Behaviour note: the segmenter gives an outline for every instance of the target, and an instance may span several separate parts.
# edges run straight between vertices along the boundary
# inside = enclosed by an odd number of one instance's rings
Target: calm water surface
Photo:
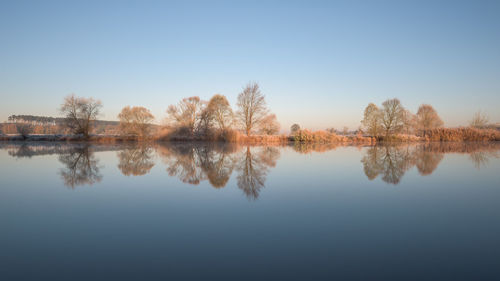
[[[0,280],[318,280],[500,280],[500,144],[438,144],[362,147],[309,146],[277,147],[188,144],[146,146],[31,143],[2,143],[0,147],[0,246]]]

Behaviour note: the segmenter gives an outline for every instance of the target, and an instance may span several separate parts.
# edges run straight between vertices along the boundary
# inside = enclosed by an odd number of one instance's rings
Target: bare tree
[[[193,97],[185,98],[178,103],[178,105],[170,105],[167,110],[167,114],[169,115],[169,119],[175,123],[174,125],[178,127],[187,127],[192,135],[196,128],[198,118],[203,110],[204,106],[203,100],[202,102],[199,97],[195,96]]]
[[[280,125],[278,122],[275,114],[269,114],[263,118],[259,124],[259,133],[269,135],[273,135],[278,133],[280,129]]]
[[[224,130],[232,124],[233,120],[233,113],[228,101],[227,101],[226,97],[222,95],[216,94],[209,101],[207,107],[208,114],[212,115],[212,120],[219,129]]]
[[[417,119],[416,115],[411,113],[409,110],[405,109],[403,112],[403,125],[402,130],[408,135],[409,135],[414,132],[414,130],[417,126]]]
[[[364,128],[368,135],[375,137],[377,137],[380,135],[382,128],[382,112],[375,104],[371,103],[365,108],[364,114],[364,118],[361,122]]]
[[[101,102],[92,98],[85,98],[77,97],[73,94],[66,97],[65,98],[63,103],[60,108],[61,113],[65,115],[65,122],[68,128],[75,134],[83,134],[87,138],[91,131],[93,124],[96,120],[100,113],[102,106]]]
[[[299,124],[294,124],[290,127],[290,131],[292,135],[299,131],[301,130],[299,129],[301,129]]]
[[[480,111],[477,111],[473,116],[472,120],[470,122],[470,127],[479,128],[483,128],[487,126],[489,121],[489,117]]]
[[[393,98],[395,99],[390,99],[385,101],[382,105],[383,106],[382,111],[382,127],[385,132],[385,136],[386,138],[401,131],[404,126],[404,122],[405,110],[398,98]]]
[[[431,105],[427,104],[422,104],[419,108],[416,115],[417,121],[417,128],[422,131],[424,136],[426,135],[426,131],[431,129],[438,128],[443,126],[443,122],[435,110]]]
[[[239,109],[237,113],[238,118],[241,123],[244,130],[247,136],[251,134],[253,130],[257,127],[264,117],[267,115],[268,111],[264,96],[261,92],[257,83],[249,83],[243,90],[238,97],[237,105]]]
[[[140,137],[144,137],[149,135],[151,127],[151,123],[154,119],[154,117],[149,110],[143,107],[135,107],[125,106],[122,110],[118,116],[120,123],[120,128],[123,133],[128,134],[135,135]]]

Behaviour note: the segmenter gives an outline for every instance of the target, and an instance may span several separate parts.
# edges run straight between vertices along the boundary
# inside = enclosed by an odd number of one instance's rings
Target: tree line
[[[236,110],[234,110],[224,95],[216,94],[207,101],[202,100],[197,96],[185,98],[175,104],[168,106],[166,111],[167,117],[166,127],[169,135],[175,136],[181,139],[189,139],[195,137],[199,139],[221,139],[216,136],[226,136],[240,131],[247,136],[254,134],[265,135],[274,135],[279,133],[280,127],[276,115],[271,113],[258,84],[250,81],[237,96]],[[102,107],[101,101],[91,98],[78,97],[73,94],[64,98],[59,110],[64,117],[60,118],[26,115],[13,115],[8,118],[9,122],[13,122],[19,134],[24,137],[34,132],[34,126],[47,125],[63,127],[66,132],[88,138],[98,123],[102,128],[112,126],[117,127],[116,131],[124,135],[136,136],[140,138],[145,138],[153,135],[155,127],[153,122],[155,118],[148,108],[137,106],[125,106],[118,115],[118,122],[97,120],[101,113]],[[400,133],[425,137],[428,131],[437,128],[441,128],[444,124],[436,110],[430,104],[422,104],[415,115],[406,109],[396,97],[383,102],[380,107],[373,103],[368,104],[364,111],[360,129],[356,133],[381,139],[389,139],[395,135]],[[476,128],[487,128],[489,120],[483,112],[476,112],[470,122],[470,126]],[[334,134],[349,135],[348,127],[340,131],[331,128],[326,130],[327,133]],[[302,132],[300,124],[294,124],[289,128],[292,136]]]
[[[421,104],[416,114],[414,114],[404,107],[397,98],[385,100],[380,107],[371,102],[365,109],[363,118],[361,122],[361,128],[365,134],[378,138],[383,138],[388,139],[396,134],[403,133],[409,135],[411,134],[425,137],[430,130],[443,127],[444,123],[432,105],[428,104]],[[474,114],[469,126],[475,128],[487,128],[489,120],[487,116],[480,112]]]
[[[236,129],[241,129],[247,136],[255,133],[272,135],[279,132],[280,127],[275,114],[271,114],[258,84],[251,82],[246,85],[238,96],[236,113],[234,112],[225,96],[217,94],[207,101],[202,100],[196,96],[184,98],[177,104],[169,106],[166,111],[167,115],[167,127],[177,134],[184,136],[205,136]],[[71,95],[66,97],[59,110],[64,116],[64,122],[73,134],[89,137],[94,123],[97,119],[101,112],[102,106],[101,102],[92,98],[84,98]],[[118,115],[120,132],[127,135],[134,135],[140,137],[148,137],[152,132],[152,123],[155,119],[152,113],[146,108],[138,106],[125,106]]]

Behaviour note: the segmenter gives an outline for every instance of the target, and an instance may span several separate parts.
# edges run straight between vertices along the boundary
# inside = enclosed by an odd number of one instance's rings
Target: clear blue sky
[[[436,108],[448,126],[466,124],[476,110],[484,110],[493,122],[500,122],[500,1],[178,1],[174,2],[158,1],[1,1],[0,7],[0,122],[12,114],[58,115],[57,109],[65,95],[71,94],[100,99],[105,107],[102,119],[114,120],[123,106],[138,105],[150,108],[160,122],[164,118],[167,106],[185,97],[196,95],[207,99],[217,92],[226,95],[234,107],[237,95],[248,81],[258,81],[269,105],[285,130],[294,122],[313,129],[348,126],[358,128],[364,107],[371,101],[379,104],[387,98],[397,97],[414,113],[420,103],[430,103]]]

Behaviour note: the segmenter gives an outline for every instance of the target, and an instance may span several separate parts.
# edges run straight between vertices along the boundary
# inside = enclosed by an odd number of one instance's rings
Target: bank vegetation
[[[240,91],[234,110],[224,95],[216,94],[208,100],[203,100],[197,96],[187,97],[167,107],[166,117],[160,126],[148,108],[140,106],[125,106],[117,116],[118,121],[99,121],[103,105],[99,100],[71,95],[65,97],[59,109],[62,117],[44,117],[28,115],[14,115],[9,117],[8,121],[0,125],[0,140],[59,141],[93,141],[97,142],[164,141],[174,142],[205,141],[257,144],[316,143],[320,144],[337,143],[348,143],[371,144],[379,142],[402,142],[437,141],[441,142],[500,141],[500,128],[494,127],[489,123],[489,118],[482,112],[475,113],[467,127],[451,128],[444,127],[444,123],[432,105],[422,104],[416,113],[409,112],[397,98],[387,100],[379,106],[370,102],[364,111],[360,126],[357,130],[351,131],[346,127],[340,130],[332,129],[313,131],[302,128],[297,122],[291,126],[288,134],[280,134],[281,127],[277,117],[268,107],[265,97],[257,83],[251,81]]]

